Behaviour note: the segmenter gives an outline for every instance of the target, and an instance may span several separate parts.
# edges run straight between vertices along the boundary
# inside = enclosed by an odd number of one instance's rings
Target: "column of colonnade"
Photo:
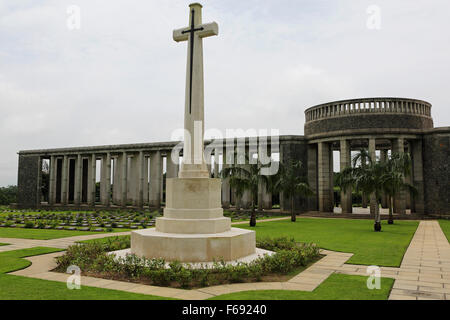
[[[414,198],[414,203],[412,208],[413,212],[420,214],[424,214],[425,212],[424,187],[423,166],[422,144],[422,140],[418,139],[411,142],[411,150],[410,150],[412,158],[413,165],[412,166],[412,177],[413,175],[412,183],[417,190],[417,194]]]
[[[56,158],[55,156],[51,156],[49,164],[49,188],[48,201],[49,205],[54,205],[56,201],[56,175],[57,167]]]
[[[231,206],[232,200],[231,188],[230,183],[230,179],[228,178],[223,178],[222,181],[222,204],[223,208],[227,209]],[[222,171],[226,168],[228,168],[231,162],[230,160],[230,156],[225,153],[222,153]]]
[[[344,139],[340,141],[340,168],[341,172],[346,168],[351,167],[351,145],[350,140]],[[348,187],[347,190],[341,190],[341,203],[342,213],[353,213],[352,204],[352,187]]]
[[[162,191],[161,193],[162,174],[163,166],[161,152],[157,151],[150,154],[150,173],[149,196],[149,206],[153,207],[160,208],[161,204],[161,197]]]
[[[318,159],[317,144],[309,144],[307,152],[307,177],[310,188],[314,192],[315,196],[308,198],[308,209],[312,211],[318,211],[318,196],[319,192],[318,191]]]
[[[386,162],[388,159],[388,150],[384,149],[381,149],[380,152],[380,162]],[[383,208],[387,208],[389,207],[388,202],[388,198],[386,194],[384,193],[383,192],[381,199],[381,207]]]
[[[271,210],[272,208],[272,193],[267,189],[267,185],[265,181],[261,179],[259,184],[258,187],[258,209],[260,210],[264,209],[265,210]],[[267,155],[265,155],[269,158],[271,158],[271,150],[267,150]]]
[[[406,214],[406,201],[405,192],[401,190],[394,199],[394,212],[400,214]],[[405,149],[404,148],[405,141],[403,137],[399,137],[399,138],[393,140],[392,143],[392,153],[404,153]]]
[[[371,138],[369,139],[368,150],[369,156],[372,162],[376,162],[376,140],[375,138]],[[371,215],[375,215],[377,204],[376,194],[372,194],[368,197],[370,197],[370,213]]]
[[[331,144],[324,142],[319,142],[318,145],[318,193],[319,211],[324,212],[333,212],[333,196],[334,198],[333,189],[333,158]]]

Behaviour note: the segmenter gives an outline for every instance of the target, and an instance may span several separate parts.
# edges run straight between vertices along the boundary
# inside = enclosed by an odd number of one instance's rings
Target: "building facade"
[[[408,152],[412,159],[412,173],[407,179],[419,190],[415,198],[403,192],[395,200],[394,211],[402,215],[408,210],[419,215],[450,215],[450,127],[434,128],[430,103],[421,100],[398,98],[366,98],[331,102],[309,108],[305,112],[304,136],[289,136],[230,139],[215,141],[210,153],[214,159],[211,164],[211,174],[217,178],[222,167],[227,165],[225,153],[227,146],[239,146],[239,140],[243,141],[243,148],[250,159],[263,148],[272,155],[278,154],[279,161],[284,162],[294,159],[302,160],[304,173],[316,195],[305,201],[299,198],[294,201],[295,209],[301,211],[333,212],[335,195],[333,183],[334,165],[338,156],[341,170],[351,164],[351,152],[367,148],[372,159],[384,162],[390,153]],[[19,151],[18,208],[29,208],[82,210],[91,209],[160,207],[164,200],[165,178],[177,178],[178,164],[170,161],[172,150],[177,146],[178,142],[155,143],[56,149]],[[245,193],[241,199],[237,199],[227,180],[222,182],[222,201],[225,208],[234,205],[246,208],[250,205],[249,195]],[[258,209],[271,209],[274,196],[261,185],[258,196]],[[342,213],[352,213],[351,191],[340,194]],[[281,193],[279,197],[282,211],[290,209],[290,203]],[[48,177],[48,190],[43,192],[43,175]],[[382,199],[382,204],[386,208],[386,199]],[[206,141],[205,145],[213,145],[211,141]]]

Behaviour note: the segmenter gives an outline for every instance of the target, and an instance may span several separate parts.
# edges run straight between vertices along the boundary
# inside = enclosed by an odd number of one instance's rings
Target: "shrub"
[[[24,227],[29,229],[34,227],[34,223],[30,221],[28,221],[26,222]]]
[[[285,237],[279,237],[281,238],[276,238],[274,239],[268,238],[257,241],[257,247],[263,249],[271,251],[290,250],[296,247],[298,245],[297,244],[294,238],[289,239]]]
[[[18,189],[17,186],[10,186],[6,187],[0,187],[0,205],[9,205],[17,202],[17,193]]]
[[[120,250],[130,246],[130,236],[108,238],[105,242],[94,242],[69,247],[66,254],[57,258],[57,271],[65,272],[68,266],[77,265],[85,272],[95,272],[101,274],[107,273],[115,278],[127,278],[135,280],[146,280],[155,285],[164,286],[174,283],[181,287],[186,288],[194,286],[203,286],[227,283],[234,283],[250,281],[261,281],[265,275],[276,274],[287,274],[300,267],[305,266],[319,256],[319,249],[316,245],[296,243],[293,239],[282,238],[274,239],[265,239],[258,242],[258,246],[271,249],[277,253],[270,256],[266,255],[248,263],[227,264],[222,260],[214,262],[212,266],[195,269],[188,265],[175,261],[168,264],[162,259],[147,259],[132,255],[117,258],[113,255],[106,254],[109,251]]]

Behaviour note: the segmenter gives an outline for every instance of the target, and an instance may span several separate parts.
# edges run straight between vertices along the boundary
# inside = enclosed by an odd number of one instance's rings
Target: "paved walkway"
[[[222,285],[198,289],[190,290],[152,286],[120,281],[81,276],[81,285],[108,289],[112,289],[135,293],[154,295],[164,297],[191,300],[201,300],[224,294],[246,291],[257,290],[289,290],[312,291],[316,288],[333,273],[335,269],[343,265],[353,254],[342,253],[320,250],[325,257],[298,275],[286,282],[269,282],[249,283]],[[25,258],[33,264],[28,268],[11,273],[15,275],[54,281],[63,282],[67,281],[69,275],[49,271],[56,267],[56,263],[54,258],[63,254],[63,252],[59,252],[50,254]]]
[[[450,300],[450,245],[445,235],[441,229],[437,221],[422,221],[419,226],[401,264],[400,271],[391,294],[390,299],[403,300],[408,299],[412,300],[437,299],[441,300],[443,299]]]
[[[450,246],[437,221],[421,221],[409,247],[406,252],[400,268],[381,267],[381,276],[396,279],[389,300],[420,300],[424,299],[441,300],[450,300]],[[284,282],[230,284],[191,290],[159,287],[83,276],[81,281],[82,285],[173,298],[193,300],[200,300],[228,293],[256,290],[289,290],[312,291],[316,288],[333,273],[367,276],[367,266],[346,264],[353,254],[321,250],[321,252],[325,257],[288,281]],[[12,273],[12,274],[54,281],[66,282],[68,275],[49,271],[56,267],[54,258],[62,254],[62,252],[26,258],[33,263],[29,268]],[[102,234],[51,240],[32,240],[26,245],[33,245],[63,248],[77,241],[114,235],[115,234]],[[0,239],[0,242],[11,243],[11,239]],[[13,239],[19,244],[23,239]]]
[[[117,232],[115,233],[108,233],[77,236],[47,240],[24,239],[14,238],[0,238],[0,243],[9,244],[4,246],[0,246],[0,252],[36,247],[46,247],[59,248],[64,249],[70,246],[75,244],[79,241],[89,240],[115,236],[130,235],[130,232]]]

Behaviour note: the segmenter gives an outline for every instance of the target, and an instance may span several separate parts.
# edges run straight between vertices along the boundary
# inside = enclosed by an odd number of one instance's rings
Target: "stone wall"
[[[430,118],[425,116],[401,114],[365,114],[334,117],[311,121],[305,124],[305,133],[307,136],[311,136],[322,133],[330,133],[335,131],[340,132],[351,130],[366,129],[383,129],[390,128],[410,130],[419,130],[433,128],[433,120]]]
[[[41,169],[40,167],[41,165],[39,156],[25,156],[21,155],[19,158],[18,185],[18,207],[23,208],[35,208],[40,200],[40,175],[39,173]]]
[[[299,138],[288,141],[282,141],[280,147],[281,159],[280,159],[282,163],[286,163],[292,160],[301,160],[303,165],[302,173],[307,179],[308,175],[308,158],[307,154],[308,150],[308,146],[307,141],[303,138],[297,139]],[[308,207],[308,199],[302,199],[299,197],[295,197],[294,202],[294,207],[296,211],[307,211]],[[280,205],[284,211],[289,211],[291,207],[290,198],[282,196],[279,200],[283,202]]]
[[[448,215],[450,214],[450,128],[445,129],[435,130],[432,133],[424,135],[423,144],[423,159],[424,181],[425,213],[429,214]]]

